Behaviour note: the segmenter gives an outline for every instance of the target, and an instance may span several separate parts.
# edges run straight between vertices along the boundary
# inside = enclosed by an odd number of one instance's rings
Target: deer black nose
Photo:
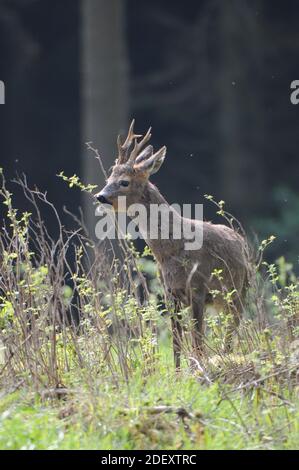
[[[97,197],[98,201],[103,204],[109,204],[109,201],[104,197],[106,196],[100,195],[98,196]]]

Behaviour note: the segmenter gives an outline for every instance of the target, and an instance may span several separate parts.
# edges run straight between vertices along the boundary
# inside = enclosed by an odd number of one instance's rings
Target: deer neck
[[[137,224],[141,234],[157,259],[158,261],[162,262],[170,256],[174,256],[181,251],[182,239],[174,239],[173,234],[173,228],[175,224],[182,224],[182,218],[179,213],[174,210],[167,202],[156,187],[152,183],[148,182],[144,191],[140,202],[146,210],[146,218],[143,219],[146,223],[141,222]],[[165,239],[165,235],[161,229],[162,217],[169,218],[169,237]],[[155,226],[159,225],[154,237],[152,235],[151,222]],[[160,213],[158,221],[156,217],[156,209],[159,208]],[[166,228],[168,228],[168,223],[166,223]]]

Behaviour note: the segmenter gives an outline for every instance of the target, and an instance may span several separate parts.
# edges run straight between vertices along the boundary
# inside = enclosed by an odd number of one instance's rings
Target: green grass
[[[142,376],[139,370],[135,371],[128,384],[123,381],[115,385],[109,376],[97,376],[90,384],[83,370],[79,378],[75,371],[66,377],[69,394],[61,399],[51,398],[34,393],[27,388],[4,396],[0,401],[0,449],[292,449],[299,448],[299,411],[298,400],[290,397],[285,389],[284,400],[275,395],[268,394],[260,387],[253,387],[248,391],[233,392],[234,386],[220,385],[219,380],[209,385],[203,383],[201,375],[192,373],[186,368],[179,373],[175,372],[171,363],[169,343],[163,347],[155,372],[146,377]],[[171,406],[175,409],[168,413],[156,411],[159,406]],[[183,408],[190,416],[183,417],[175,411]]]

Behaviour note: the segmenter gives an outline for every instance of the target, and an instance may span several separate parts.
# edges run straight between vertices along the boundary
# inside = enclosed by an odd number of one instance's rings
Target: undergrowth
[[[263,259],[263,252],[273,240],[271,236],[260,245],[242,322],[235,336],[232,354],[223,354],[223,343],[227,320],[223,315],[206,317],[205,355],[199,360],[193,353],[190,338],[190,320],[187,309],[182,312],[184,330],[184,361],[180,371],[174,371],[171,347],[169,309],[163,302],[163,293],[155,263],[149,249],[139,254],[129,240],[121,240],[116,254],[108,242],[95,244],[84,231],[84,225],[77,220],[78,229],[69,231],[64,227],[55,208],[40,191],[29,189],[25,178],[15,181],[32,207],[30,212],[21,213],[13,206],[13,196],[8,190],[2,173],[0,193],[5,216],[0,237],[0,448],[5,449],[237,449],[298,448],[299,436],[298,377],[299,351],[298,307],[299,283],[289,264],[282,258],[275,264],[267,264]],[[41,216],[45,207],[53,212],[56,219],[57,236],[51,238]],[[218,212],[226,217],[221,200]]]

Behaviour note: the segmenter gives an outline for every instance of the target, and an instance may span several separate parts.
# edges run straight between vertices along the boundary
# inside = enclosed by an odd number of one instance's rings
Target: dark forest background
[[[145,131],[149,125],[153,125],[153,141],[156,146],[167,145],[168,158],[154,180],[169,202],[187,203],[204,202],[205,192],[225,201],[229,208],[244,224],[250,233],[256,232],[260,238],[273,234],[278,236],[272,252],[273,257],[284,255],[298,266],[299,214],[298,161],[299,127],[299,107],[290,103],[290,83],[299,77],[299,1],[235,0],[162,0],[1,0],[0,5],[0,79],[6,83],[6,104],[0,106],[0,164],[10,179],[18,172],[27,174],[29,184],[48,191],[48,197],[60,210],[64,204],[75,213],[84,202],[79,191],[69,189],[56,175],[62,170],[68,175],[78,174],[85,182],[102,184],[103,179],[97,164],[86,149],[85,142],[92,141],[99,150],[107,169],[114,162],[116,148],[116,135],[127,128],[128,122],[135,116],[138,130]],[[218,222],[214,208],[205,203],[205,218]],[[85,205],[85,212],[91,226],[93,222],[93,207]],[[19,208],[25,206],[21,194],[17,193],[15,203]]]

